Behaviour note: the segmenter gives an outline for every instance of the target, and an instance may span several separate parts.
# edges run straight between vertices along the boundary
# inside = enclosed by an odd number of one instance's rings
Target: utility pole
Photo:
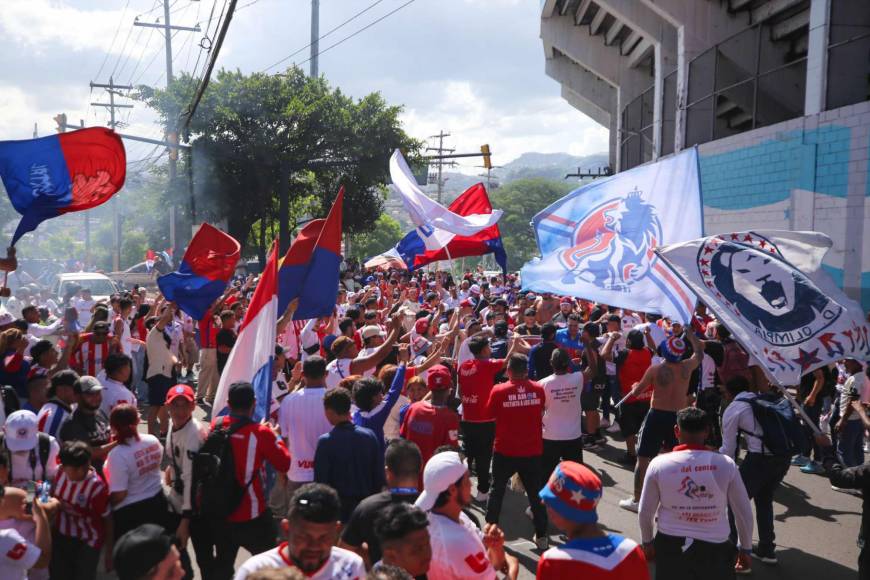
[[[311,33],[310,56],[310,76],[313,78],[319,77],[319,0],[311,0]]]
[[[442,178],[443,168],[446,165],[453,165],[453,162],[445,162],[443,159],[444,152],[453,153],[456,149],[444,149],[443,142],[445,137],[450,137],[451,135],[441,130],[438,135],[433,135],[429,138],[438,138],[438,147],[427,147],[426,151],[437,151],[437,155],[433,157],[437,166],[437,200],[439,204],[442,203],[443,186],[444,182]]]
[[[119,90],[132,90],[133,87],[128,85],[115,85],[111,75],[108,84],[96,83],[92,81],[89,86],[92,88],[101,88],[105,89],[109,96],[109,103],[94,102],[90,103],[93,106],[99,106],[108,108],[110,112],[110,119],[109,126],[114,132],[119,123],[116,119],[115,108],[133,108],[133,105],[127,104],[115,104],[115,96],[124,96]],[[113,256],[113,271],[120,271],[121,230],[117,196],[113,196],[112,201],[113,225],[113,243],[114,247]],[[89,251],[89,224],[86,220],[86,264]]]
[[[158,22],[150,23],[134,21],[134,26],[139,26],[162,29],[165,40],[166,84],[167,89],[173,80],[172,31],[200,32],[200,27],[172,26],[170,19],[170,0],[163,0],[164,20],[162,24]],[[174,251],[176,244],[176,208],[172,199],[174,187],[177,176],[177,166],[178,152],[177,148],[170,150],[168,167],[169,175],[167,187],[169,202],[169,226],[170,246]],[[169,114],[168,117],[170,125],[166,127],[167,133],[167,141],[178,143],[177,114]]]

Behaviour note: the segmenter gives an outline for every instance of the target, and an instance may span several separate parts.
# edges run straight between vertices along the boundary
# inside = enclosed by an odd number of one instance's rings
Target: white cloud
[[[11,40],[35,52],[52,51],[63,49],[71,49],[75,51],[91,48],[103,50],[107,49],[115,30],[121,18],[123,10],[83,10],[75,7],[66,2],[43,0],[4,0],[0,29]]]

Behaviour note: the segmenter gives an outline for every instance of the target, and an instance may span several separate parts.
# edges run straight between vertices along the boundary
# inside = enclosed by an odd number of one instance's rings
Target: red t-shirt
[[[424,465],[432,456],[437,448],[443,445],[458,446],[459,415],[449,407],[436,407],[425,401],[421,401],[412,404],[408,409],[400,429],[400,435],[404,438],[417,444],[420,449]]]
[[[511,381],[497,385],[491,391],[487,405],[488,415],[496,421],[494,451],[506,456],[519,457],[527,457],[541,455],[543,451],[542,419],[544,410],[545,390],[539,384],[528,380],[515,383]]]
[[[632,389],[634,384],[640,381],[647,369],[651,366],[652,360],[652,352],[645,348],[643,349],[629,349],[625,360],[619,370],[619,378],[623,396],[627,395]],[[627,399],[625,403],[630,403],[642,401],[649,401],[652,396],[652,386],[638,396]]]
[[[214,315],[210,309],[206,311],[205,316],[198,322],[198,326],[200,338],[200,348],[216,348],[216,343],[217,335],[219,328],[214,321]]]
[[[472,359],[464,362],[460,365],[458,375],[459,390],[462,403],[463,420],[470,422],[490,422],[494,420],[486,414],[486,404],[490,392],[495,384],[495,376],[504,369],[505,359]]]

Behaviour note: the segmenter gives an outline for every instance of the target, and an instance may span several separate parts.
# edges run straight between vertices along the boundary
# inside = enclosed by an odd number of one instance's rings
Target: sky
[[[560,152],[583,155],[607,151],[607,131],[561,99],[559,85],[544,74],[544,53],[539,36],[540,4],[537,0],[409,0],[320,0],[320,73],[347,94],[357,97],[379,90],[390,104],[402,104],[404,129],[414,138],[425,139],[443,129],[451,134],[444,144],[461,152],[476,152],[483,143],[491,144],[494,165],[501,165],[527,151]],[[163,35],[157,29],[133,26],[133,21],[152,22],[163,18],[163,0],[3,0],[0,41],[3,66],[0,75],[0,139],[32,138],[35,122],[40,136],[55,132],[54,115],[67,112],[69,124],[84,119],[86,126],[105,125],[109,119],[107,109],[87,105],[91,102],[107,102],[108,96],[99,88],[90,89],[89,82],[107,83],[111,74],[117,84],[164,86],[166,79]],[[216,67],[255,71],[279,72],[295,61],[308,70],[310,31],[310,0],[239,0]],[[192,26],[198,22],[203,30],[212,16],[209,35],[212,39],[224,0],[169,0],[172,25]],[[173,40],[173,66],[176,73],[202,67],[206,59],[204,32],[176,31]],[[127,124],[121,132],[156,138],[163,136],[155,114],[139,102],[131,109],[119,110],[119,117]],[[160,150],[148,144],[126,142],[131,168],[147,167]],[[397,8],[399,10],[336,46],[329,48]],[[472,174],[480,160],[466,161],[460,170]],[[367,7],[363,14],[334,31],[330,31]],[[274,67],[267,68],[297,51],[296,55]]]

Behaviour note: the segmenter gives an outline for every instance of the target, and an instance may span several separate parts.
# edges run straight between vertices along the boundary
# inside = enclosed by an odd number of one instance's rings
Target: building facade
[[[561,84],[562,97],[580,111],[610,130],[609,154],[611,167],[618,172],[695,145],[699,148],[705,231],[710,234],[749,229],[820,230],[835,242],[825,259],[825,268],[848,294],[870,309],[870,109],[870,0],[542,0],[541,34],[547,74]]]

